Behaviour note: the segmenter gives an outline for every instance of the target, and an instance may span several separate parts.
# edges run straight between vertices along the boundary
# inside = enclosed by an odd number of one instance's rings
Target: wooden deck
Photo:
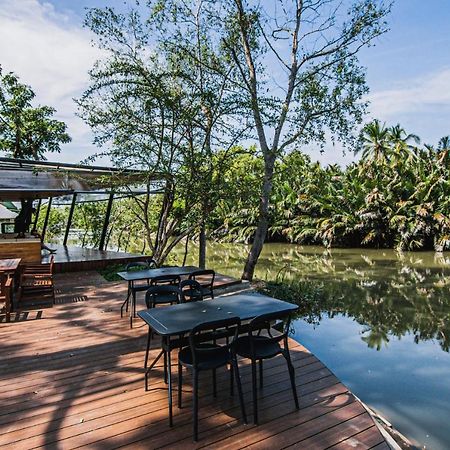
[[[59,273],[64,272],[85,271],[99,269],[111,264],[125,264],[134,261],[144,261],[149,259],[149,257],[136,254],[106,250],[100,250],[93,248],[87,248],[75,246],[66,246],[54,244],[48,244],[49,248],[58,250],[53,254],[55,263],[55,272]],[[52,255],[46,251],[43,251],[41,259],[42,263],[47,263]]]
[[[243,448],[366,449],[371,448],[381,450],[389,448],[369,414],[348,390],[321,362],[303,347],[292,340],[292,355],[300,398],[301,411],[294,410],[285,363],[281,356],[265,363],[265,386],[260,393],[260,426],[241,424],[237,395],[229,397],[227,373],[218,372],[218,398],[212,398],[209,374],[200,378],[200,442],[192,443],[189,375],[184,377],[186,385],[183,389],[184,409],[174,408],[174,427],[169,429],[167,417],[167,390],[162,379],[162,367],[158,367],[151,379],[151,390],[145,393],[143,385],[143,367],[146,327],[138,322],[132,330],[126,318],[121,319],[119,313],[120,301],[126,293],[124,283],[107,283],[93,272],[58,275],[56,279],[58,288],[57,303],[53,308],[24,312],[9,324],[0,321],[0,449],[69,449],[74,448],[109,449],[123,447],[132,449],[175,448]],[[251,389],[249,367],[246,361],[240,361],[247,412],[251,413]]]

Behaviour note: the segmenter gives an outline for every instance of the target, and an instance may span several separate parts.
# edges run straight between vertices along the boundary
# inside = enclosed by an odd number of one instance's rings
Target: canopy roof
[[[65,196],[76,193],[103,194],[107,192],[123,192],[136,195],[146,193],[140,186],[146,181],[147,174],[143,171],[108,167],[83,165],[9,158],[0,158],[0,201],[16,201],[24,199],[34,199]],[[161,180],[155,180],[155,182],[161,182]]]

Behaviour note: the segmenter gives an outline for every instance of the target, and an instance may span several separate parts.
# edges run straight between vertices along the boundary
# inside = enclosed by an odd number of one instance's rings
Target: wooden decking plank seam
[[[301,428],[307,428],[314,424],[314,422],[320,421],[320,423],[325,422],[322,429],[312,431],[304,437],[294,441],[294,445],[299,445],[303,441],[320,434],[325,431],[333,427],[333,426],[324,420],[332,416],[338,424],[342,422],[333,416],[343,411],[347,412],[350,406],[356,411],[350,413],[349,419],[355,418],[365,412],[358,408],[359,404],[353,396],[353,401],[348,404],[335,409],[335,410],[321,414],[321,415],[301,423],[297,423],[291,426],[287,426],[283,429],[278,428],[271,434],[260,439],[259,437],[255,437],[253,442],[242,447],[238,447],[241,449],[245,448],[258,447],[265,448],[263,441],[266,441],[280,435],[284,438],[287,436],[291,437],[296,436],[295,430]],[[285,445],[277,448],[284,449],[290,447],[292,443]]]
[[[369,449],[375,445],[377,445],[384,440],[381,434],[378,430],[375,424],[372,424],[364,430],[354,434],[345,439],[339,443],[329,446],[326,450],[334,449],[335,450],[340,450],[351,447],[356,448],[354,447]],[[366,439],[367,432],[370,432],[369,438],[370,445],[367,442],[367,437]],[[374,440],[375,437],[375,443],[370,441],[370,440]]]

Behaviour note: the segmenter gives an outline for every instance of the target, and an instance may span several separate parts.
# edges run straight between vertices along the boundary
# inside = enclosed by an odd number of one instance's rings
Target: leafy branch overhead
[[[32,104],[35,94],[31,87],[19,82],[19,78],[13,73],[3,74],[0,66],[0,151],[4,152],[9,156],[16,158],[33,159],[45,159],[45,152],[60,152],[60,145],[72,141],[67,132],[67,127],[64,122],[54,119],[53,116],[56,110],[49,106],[43,106],[33,107]]]

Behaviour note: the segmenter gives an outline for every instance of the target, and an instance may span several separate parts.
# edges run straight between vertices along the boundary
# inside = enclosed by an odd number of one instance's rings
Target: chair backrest
[[[191,273],[188,278],[191,280],[194,280],[200,283],[200,284],[203,288],[207,288],[212,289],[213,287],[215,276],[215,271],[210,269],[206,269],[204,270],[198,270]]]
[[[8,311],[8,306],[10,309],[11,301],[11,295],[12,283],[13,281],[11,277],[7,275],[2,273],[1,275],[0,273],[1,284],[0,301],[5,303],[7,308],[7,313]]]
[[[153,269],[158,267],[157,263],[156,262],[153,258],[149,258],[147,261],[147,264],[150,269]]]
[[[228,317],[230,318],[220,320],[205,322],[194,327],[189,334],[189,345],[191,350],[193,366],[196,365],[200,358],[204,359],[213,358],[218,352],[222,352],[224,348],[232,348],[238,336],[241,322],[239,317]],[[200,345],[205,341],[204,337],[205,333],[208,337],[208,340],[213,340],[215,335],[223,336],[223,331],[226,331],[228,335],[232,335],[234,337],[219,348],[210,348]]]
[[[9,278],[6,272],[1,271],[0,274],[0,296],[4,296],[5,294],[5,290],[6,282],[7,282]]]
[[[49,265],[49,273],[52,274],[53,274],[54,266],[54,255],[51,255]]]
[[[191,279],[181,281],[180,287],[183,297],[183,302],[192,301],[202,301],[203,299],[202,286],[196,281]]]
[[[182,295],[181,291],[178,286],[168,285],[158,285],[156,286],[152,286],[146,291],[145,300],[147,308],[152,308],[159,304],[165,304],[182,303]]]
[[[128,271],[129,271],[134,268],[140,268],[141,270],[150,269],[149,264],[148,262],[140,261],[134,261],[136,262],[131,262],[126,265],[125,270]]]
[[[166,285],[179,286],[181,280],[179,275],[160,275],[162,276],[153,277],[151,280],[150,285],[154,286],[159,285]]]
[[[253,333],[255,332],[259,332],[264,329],[268,330],[269,334],[267,338],[266,342],[279,342],[284,340],[285,346],[287,346],[287,340],[290,328],[291,317],[291,312],[277,312],[264,314],[257,316],[250,321],[247,326],[250,343],[251,352],[253,353],[253,341],[259,337]],[[281,332],[275,336],[271,336],[270,330],[271,328],[271,323],[279,320],[283,322],[283,324]],[[277,331],[279,331],[277,326]]]

